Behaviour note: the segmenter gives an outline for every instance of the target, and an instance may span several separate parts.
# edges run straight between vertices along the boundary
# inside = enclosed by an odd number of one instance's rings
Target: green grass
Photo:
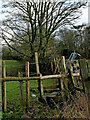
[[[10,82],[6,82],[6,86],[7,90],[6,88],[7,100],[7,113],[5,113],[2,115],[6,118],[18,118],[23,114],[20,101],[20,94],[19,81],[12,81]],[[38,99],[37,99],[40,95],[38,91],[37,92],[33,91],[30,91],[30,107],[33,108],[30,111],[32,114],[36,114],[33,112],[37,111],[39,112],[38,114],[45,117],[46,115],[44,111],[44,109],[45,109],[41,103],[37,104]],[[6,63],[6,70],[8,75],[12,74],[11,73],[15,74],[19,71],[21,70],[22,72],[23,68],[21,67],[20,66],[17,70],[17,66],[20,65],[22,66],[22,64],[23,63],[12,60],[7,60],[5,61]],[[43,86],[50,86],[57,83],[58,82],[54,79],[49,79],[47,80],[43,80]],[[38,87],[38,81],[36,80],[30,80],[30,87]],[[24,98],[26,102],[26,83],[24,80],[23,84],[24,92]],[[53,111],[54,113],[53,109],[52,112],[53,114],[49,114],[48,116],[52,117],[53,115],[54,114]],[[32,94],[34,94],[38,97],[32,97]],[[89,64],[89,68],[90,66],[90,61],[88,62]],[[36,111],[32,110],[33,109],[36,109],[34,110]],[[37,108],[39,107],[40,109]]]
[[[5,60],[6,74],[8,76],[17,76],[18,74],[18,72],[22,72],[24,69],[24,63],[14,60]]]
[[[6,82],[7,92],[6,90],[7,98],[7,114],[6,112],[3,116],[6,118],[14,118],[12,117],[17,118],[15,117],[20,118],[23,114],[23,109],[21,108],[20,97],[20,93],[19,82],[17,81],[13,81],[11,82]],[[39,94],[38,90],[34,89],[37,91],[30,91],[30,106],[29,106],[31,110],[31,113],[34,114],[35,114],[34,116],[35,118],[37,113],[38,114],[39,111],[39,116],[45,117],[46,116],[44,110],[45,109],[47,108],[43,106],[38,100],[39,96],[40,98],[40,92]],[[48,86],[54,84],[55,84],[55,80],[51,80],[51,79],[49,80],[44,80],[43,83],[44,86]],[[31,80],[30,83],[30,88],[33,87],[38,87],[38,82],[37,80],[33,81],[35,80]],[[23,84],[24,92],[24,99],[26,103],[26,83],[24,80]],[[38,97],[32,97],[32,94],[34,94]],[[52,117],[52,114],[48,115],[50,116],[51,115]]]

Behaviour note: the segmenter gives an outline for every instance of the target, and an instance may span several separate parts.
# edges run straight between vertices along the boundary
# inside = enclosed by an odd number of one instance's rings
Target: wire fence
[[[18,72],[22,73],[21,74],[21,76],[25,77],[26,75],[26,63],[15,62],[13,61],[14,62],[9,61],[5,61],[6,72],[6,76],[13,76],[18,77]],[[38,63],[39,65],[40,73],[43,75],[47,75],[54,74],[52,72],[51,65],[51,61],[43,61],[45,62],[40,62]],[[34,62],[33,63],[29,63],[29,71],[30,71],[29,75],[32,76],[36,76],[37,75],[36,66],[37,63]],[[55,69],[54,63],[52,60],[53,66],[54,68],[52,69]]]

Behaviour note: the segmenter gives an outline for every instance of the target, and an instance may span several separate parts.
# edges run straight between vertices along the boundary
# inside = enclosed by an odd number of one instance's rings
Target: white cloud
[[[86,8],[82,8],[82,14],[80,18],[78,19],[76,24],[79,24],[77,25],[85,23],[86,25],[88,22],[88,7]]]

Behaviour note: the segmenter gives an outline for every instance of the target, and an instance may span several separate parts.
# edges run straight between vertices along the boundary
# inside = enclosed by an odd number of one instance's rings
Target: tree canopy
[[[58,28],[62,28],[66,25],[73,25],[75,20],[79,18],[81,11],[80,13],[80,8],[86,5],[86,3],[80,3],[82,2],[75,3],[73,2],[69,4],[65,4],[67,0],[60,0],[59,2],[55,2],[54,0],[52,2],[50,1],[45,1],[45,0],[41,2],[42,1],[37,2],[26,0],[22,2],[16,1],[18,0],[14,0],[12,1],[8,1],[8,3],[4,4],[3,7],[10,7],[10,9],[8,12],[8,14],[7,19],[3,20],[3,24],[1,24],[5,27],[1,27],[1,35],[2,39],[6,42],[8,46],[17,52],[25,56],[29,57],[33,57],[35,52],[37,51],[40,54],[44,54],[47,49],[49,42],[53,35],[54,37],[56,32],[56,31]]]

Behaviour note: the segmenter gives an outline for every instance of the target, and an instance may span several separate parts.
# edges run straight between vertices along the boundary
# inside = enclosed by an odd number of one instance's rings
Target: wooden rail
[[[21,81],[24,80],[22,81],[33,80],[37,80],[41,78],[39,77],[8,77],[4,78],[1,78],[2,81]]]
[[[20,81],[24,80],[22,81],[33,80],[38,80],[51,79],[56,79],[54,78],[58,79],[57,78],[67,77],[69,75],[67,74],[60,74],[56,75],[51,75],[41,76],[37,77],[39,76],[35,77],[37,76],[33,77],[11,77],[1,78],[1,80],[5,82],[6,81]],[[78,73],[73,73],[73,75],[72,73],[73,77],[79,77],[81,75]],[[89,75],[90,75],[90,74],[89,73]]]

